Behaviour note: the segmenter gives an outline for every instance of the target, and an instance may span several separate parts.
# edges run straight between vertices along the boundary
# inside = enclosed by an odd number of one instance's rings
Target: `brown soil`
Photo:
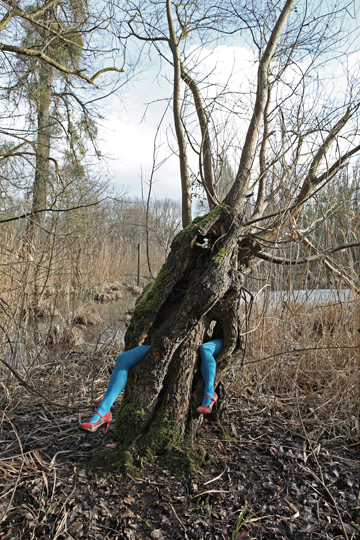
[[[312,422],[303,423],[301,429],[292,423],[294,404],[270,410],[249,396],[241,401],[236,397],[231,398],[221,425],[210,418],[204,418],[198,442],[207,450],[208,463],[205,469],[181,472],[157,464],[125,479],[120,472],[91,464],[97,450],[105,447],[114,453],[118,447],[114,437],[113,423],[105,436],[103,427],[94,435],[78,429],[79,417],[76,413],[71,416],[35,405],[21,414],[2,414],[0,449],[1,453],[0,475],[3,491],[0,501],[0,538],[28,540],[83,539],[238,539],[333,539],[337,538],[360,539],[360,444],[340,436],[319,435],[312,439]],[[83,410],[83,422],[90,414]]]

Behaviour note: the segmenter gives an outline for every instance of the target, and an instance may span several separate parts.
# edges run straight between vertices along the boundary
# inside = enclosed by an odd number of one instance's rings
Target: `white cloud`
[[[154,139],[158,125],[166,108],[167,100],[171,98],[172,90],[171,82],[172,74],[170,67],[158,77],[159,65],[151,65],[143,74],[141,81],[133,82],[125,95],[112,98],[108,114],[100,129],[101,147],[103,152],[110,157],[109,166],[111,171],[110,175],[115,186],[119,188],[127,188],[130,196],[141,196],[141,173],[145,184],[149,180],[153,164]],[[205,74],[210,73],[210,80],[215,86],[207,88],[207,97],[218,94],[225,82],[229,82],[229,87],[235,96],[238,96],[239,88],[243,87],[244,94],[248,96],[249,86],[247,78],[256,76],[256,69],[253,65],[252,52],[242,47],[220,45],[213,50],[203,49],[197,55],[197,61],[201,63],[195,72]],[[172,111],[170,106],[162,124],[158,141],[161,146],[158,157],[160,162],[164,157],[168,157],[167,161],[154,175],[153,191],[159,199],[166,196],[179,200],[181,196],[180,176],[177,156],[172,155],[167,143],[167,137],[174,143],[170,128],[172,124]],[[193,168],[197,169],[197,157],[189,148],[189,161]],[[195,63],[195,50],[192,58]]]

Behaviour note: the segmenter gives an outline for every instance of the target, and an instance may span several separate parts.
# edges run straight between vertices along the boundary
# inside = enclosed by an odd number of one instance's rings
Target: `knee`
[[[121,353],[117,356],[116,361],[116,365],[120,364],[122,360],[122,354],[124,353]]]
[[[199,348],[200,355],[201,354],[203,354],[205,352],[206,348],[206,344],[201,344]]]
[[[210,343],[205,343],[201,345],[200,344],[199,351],[201,358],[205,357],[212,356],[213,349]]]

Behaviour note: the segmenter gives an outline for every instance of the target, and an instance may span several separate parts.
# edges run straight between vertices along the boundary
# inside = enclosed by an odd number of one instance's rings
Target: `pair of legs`
[[[141,362],[151,347],[143,345],[122,353],[117,357],[116,364],[103,399],[96,411],[89,423],[94,423],[99,421],[99,415],[104,416],[109,412],[112,405],[118,396],[125,387],[127,380],[129,369]],[[202,406],[208,407],[212,401],[211,399],[214,395],[214,385],[216,369],[216,363],[215,359],[220,352],[223,341],[222,339],[217,339],[201,345],[199,349],[201,362],[201,371],[205,384],[204,396]]]

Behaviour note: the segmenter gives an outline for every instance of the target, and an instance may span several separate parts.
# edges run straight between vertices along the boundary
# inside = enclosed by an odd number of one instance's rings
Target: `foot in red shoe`
[[[209,396],[203,396],[211,400],[211,403],[207,406],[201,406],[197,408],[197,412],[200,414],[207,414],[211,413],[214,403],[216,403],[218,399],[218,395],[214,391],[214,395],[212,398]]]
[[[112,414],[110,411],[105,415],[103,416],[96,412],[94,414],[98,415],[101,418],[96,422],[90,422],[82,424],[81,424],[80,428],[87,431],[92,432],[92,433],[97,431],[100,426],[106,423],[107,424],[105,434],[107,433],[110,424],[112,420]]]

